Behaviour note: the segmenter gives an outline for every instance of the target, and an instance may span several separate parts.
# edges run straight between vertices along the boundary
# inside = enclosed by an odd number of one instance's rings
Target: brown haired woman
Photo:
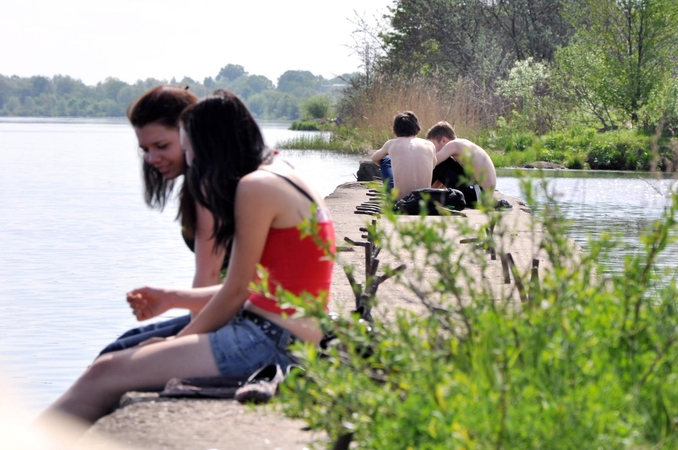
[[[177,179],[186,173],[188,168],[179,138],[179,118],[184,109],[198,101],[197,97],[186,89],[177,86],[161,85],[151,89],[129,106],[127,116],[135,131],[143,159],[142,167],[145,190],[145,201],[150,207],[162,210],[170,197]],[[185,185],[180,188],[178,218],[182,227],[182,235],[187,245],[195,254],[195,273],[192,284],[194,288],[211,286],[220,284],[220,272],[228,263],[224,246],[216,246],[212,235],[214,223],[211,215],[206,208],[198,204]],[[101,351],[102,354],[135,346],[149,338],[174,336],[190,322],[190,314],[177,318],[129,330]],[[170,308],[167,290],[145,286],[129,292],[127,298],[138,320],[145,320],[158,315]]]

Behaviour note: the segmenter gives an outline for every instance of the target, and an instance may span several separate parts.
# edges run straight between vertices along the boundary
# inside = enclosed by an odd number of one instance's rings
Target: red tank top
[[[291,315],[295,313],[295,309],[291,308],[281,309],[275,295],[278,286],[298,296],[303,292],[318,296],[323,293],[327,294],[324,299],[326,309],[331,282],[333,262],[323,249],[317,245],[313,237],[307,236],[302,239],[300,230],[296,228],[270,229],[260,263],[268,275],[268,295],[252,292],[248,299],[255,305],[263,309],[274,313]],[[319,233],[319,238],[328,243],[332,256],[336,250],[333,223],[329,221],[318,223]]]
[[[295,295],[299,295],[304,292],[317,296],[325,294],[324,301],[326,310],[331,283],[333,264],[332,258],[325,253],[326,249],[321,247],[316,242],[317,238],[326,243],[332,256],[336,253],[335,238],[333,224],[325,210],[318,209],[316,214],[318,229],[318,234],[315,240],[312,236],[301,237],[301,231],[296,227],[277,229],[272,227],[269,231],[261,259],[260,264],[268,275],[268,294],[252,292],[248,298],[253,304],[269,312],[291,315],[295,313],[295,308],[280,309],[279,303],[275,296],[276,288],[281,287]],[[286,180],[307,197],[313,201],[307,193],[289,179],[275,172],[271,172]]]

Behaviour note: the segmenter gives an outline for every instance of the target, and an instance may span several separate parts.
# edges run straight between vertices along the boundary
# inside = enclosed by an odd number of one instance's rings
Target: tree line
[[[0,75],[0,116],[69,117],[117,117],[124,116],[128,105],[151,87],[166,83],[186,86],[198,96],[203,96],[216,88],[226,88],[240,96],[258,118],[294,120],[303,117],[303,106],[309,99],[320,98],[335,102],[352,74],[345,74],[330,80],[307,71],[288,70],[279,77],[277,85],[264,76],[250,74],[240,65],[228,64],[222,68],[216,76],[199,81],[186,77],[180,80],[173,79],[169,81],[150,78],[131,84],[111,77],[90,87],[80,80],[66,75],[21,77]]]
[[[673,130],[678,129],[678,0],[396,0],[386,15],[375,24],[361,17],[355,19],[354,48],[362,60],[362,75],[355,79],[340,108],[340,114],[362,126],[365,106],[385,97],[390,85],[397,92],[408,86],[427,86],[430,98],[436,103],[464,105],[442,111],[450,117],[457,114],[457,121],[476,124],[476,131],[499,128],[530,131],[539,134],[569,129],[578,126],[612,129],[619,127],[654,130],[659,126]]]

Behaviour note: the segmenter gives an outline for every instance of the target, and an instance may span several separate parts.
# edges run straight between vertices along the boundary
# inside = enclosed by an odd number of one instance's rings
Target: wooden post
[[[487,232],[489,242],[487,252],[490,253],[491,260],[496,260],[496,254],[494,241],[493,236],[493,231],[494,225],[490,225],[492,226],[488,227]]]
[[[509,269],[509,265],[507,255],[505,254],[500,254],[500,258],[502,266],[502,270],[505,284],[510,284],[511,280]]]
[[[506,257],[509,265],[514,278],[517,290],[518,290],[521,302],[526,303],[528,302],[528,298],[521,278],[515,263],[511,254],[507,252]]]
[[[539,277],[538,273],[539,265],[539,259],[533,259],[532,262],[531,274],[530,285],[530,302],[533,303],[537,296],[537,292],[539,291]]]

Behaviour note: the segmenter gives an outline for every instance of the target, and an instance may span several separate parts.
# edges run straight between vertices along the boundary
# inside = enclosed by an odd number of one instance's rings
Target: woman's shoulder
[[[267,191],[272,189],[271,183],[273,175],[260,170],[256,170],[242,177],[238,183],[237,190],[237,195],[242,195],[255,194],[262,191]]]
[[[238,184],[236,196],[257,196],[266,195],[266,197],[275,196],[275,194],[279,192],[279,176],[275,174],[280,172],[274,168],[268,170],[261,168],[249,173],[241,178]]]

